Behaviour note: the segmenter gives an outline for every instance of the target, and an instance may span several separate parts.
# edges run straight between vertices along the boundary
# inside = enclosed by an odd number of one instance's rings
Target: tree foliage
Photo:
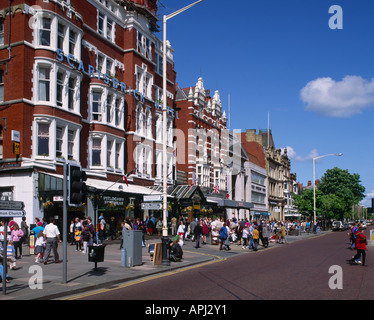
[[[357,204],[365,197],[365,188],[361,185],[360,176],[357,174],[350,174],[347,169],[346,171],[336,167],[335,168],[327,170],[321,179],[321,183],[316,186],[316,216],[323,216],[328,219],[337,219],[342,220],[345,214],[350,212],[352,205]],[[307,216],[312,217],[314,214],[314,200],[313,189],[305,189],[301,196],[295,196],[295,205],[301,214]]]

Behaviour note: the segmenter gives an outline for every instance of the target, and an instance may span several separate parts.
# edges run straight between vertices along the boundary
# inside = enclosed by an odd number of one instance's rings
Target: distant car
[[[362,227],[365,229],[367,228],[367,224],[366,221],[362,221],[360,222]]]
[[[335,231],[341,231],[345,230],[346,226],[345,227],[342,221],[334,221],[332,224],[332,230]]]

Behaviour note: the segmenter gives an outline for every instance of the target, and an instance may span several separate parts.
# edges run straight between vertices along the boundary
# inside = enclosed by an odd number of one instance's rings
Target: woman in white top
[[[183,221],[181,221],[178,228],[177,233],[179,237],[179,239],[182,239],[183,241],[183,237],[185,232],[185,227],[183,223]]]

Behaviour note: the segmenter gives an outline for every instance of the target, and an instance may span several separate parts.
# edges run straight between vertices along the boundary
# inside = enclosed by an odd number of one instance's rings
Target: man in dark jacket
[[[201,222],[197,222],[197,223],[194,229],[194,238],[196,242],[195,248],[200,248],[200,239],[203,232],[201,224]]]
[[[169,245],[170,253],[169,258],[172,262],[173,261],[177,262],[181,260],[183,256],[183,251],[181,247],[178,243],[178,241],[170,241]]]

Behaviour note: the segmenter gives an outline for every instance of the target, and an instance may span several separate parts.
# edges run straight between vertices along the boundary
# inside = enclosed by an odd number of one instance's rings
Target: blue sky
[[[190,9],[169,20],[167,26],[167,37],[173,48],[177,81],[181,87],[195,86],[200,74],[204,80],[204,89],[219,90],[224,110],[228,113],[228,99],[230,95],[231,117],[231,129],[266,129],[268,125],[268,112],[270,116],[270,126],[277,149],[287,147],[291,162],[291,171],[297,174],[297,180],[305,185],[313,178],[312,157],[328,154],[343,153],[342,157],[326,157],[316,161],[316,179],[320,178],[328,170],[335,166],[359,174],[369,199],[374,197],[373,145],[374,131],[372,125],[374,118],[374,18],[374,2],[370,0],[353,1],[335,0],[255,0],[241,1],[205,0]],[[173,12],[194,2],[194,0],[161,0],[160,16]],[[329,21],[336,12],[328,13],[332,5],[339,5],[343,11],[343,29],[330,30]],[[367,198],[362,204],[371,206]]]

